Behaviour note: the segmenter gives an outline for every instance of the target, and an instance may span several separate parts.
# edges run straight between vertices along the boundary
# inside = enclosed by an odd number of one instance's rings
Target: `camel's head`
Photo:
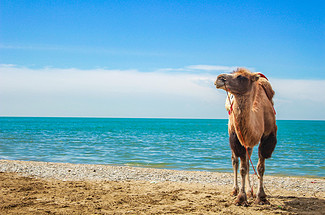
[[[227,90],[233,94],[241,95],[245,94],[251,90],[254,82],[258,80],[260,76],[260,74],[256,73],[252,73],[246,69],[242,68],[238,68],[237,70],[230,74],[222,74],[218,76],[216,82],[215,80],[215,84],[218,89],[222,89]]]

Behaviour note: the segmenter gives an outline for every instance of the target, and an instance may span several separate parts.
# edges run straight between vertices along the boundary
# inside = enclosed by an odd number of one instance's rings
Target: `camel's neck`
[[[239,139],[242,144],[248,147],[253,147],[257,145],[264,131],[263,108],[263,103],[259,101],[260,93],[261,91],[258,84],[255,84],[253,89],[251,90],[249,94],[245,95],[234,95],[235,99],[233,105],[233,112],[231,121],[230,125],[231,125],[236,129],[237,135]],[[235,119],[232,118],[235,117]]]
[[[234,113],[236,117],[239,124],[242,124],[242,126],[247,126],[244,124],[249,123],[250,123],[251,118],[252,119],[254,104],[257,92],[257,87],[258,86],[254,85],[252,90],[248,94],[244,95],[235,95],[235,100],[233,110],[234,108]]]

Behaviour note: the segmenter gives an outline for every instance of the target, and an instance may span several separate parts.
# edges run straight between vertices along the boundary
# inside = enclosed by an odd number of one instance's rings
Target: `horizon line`
[[[109,116],[41,116],[19,115],[12,116],[8,115],[0,115],[0,118],[12,117],[13,118],[95,118],[110,119],[108,118],[115,119],[178,119],[201,120],[199,119],[206,120],[228,120],[228,118],[214,118],[186,117],[137,117]],[[277,121],[325,121],[325,119],[277,119]]]

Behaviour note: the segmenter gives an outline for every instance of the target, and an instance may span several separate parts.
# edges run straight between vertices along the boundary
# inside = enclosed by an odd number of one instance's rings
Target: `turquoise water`
[[[228,141],[227,120],[203,119],[135,119],[100,118],[48,118],[0,117],[0,159],[74,163],[97,164],[124,165],[184,170],[232,172],[231,159],[231,153]],[[266,174],[277,175],[312,176],[325,177],[325,121],[282,121],[277,121],[278,129],[278,143],[271,159],[266,160]],[[257,165],[257,146],[253,152],[252,161]]]

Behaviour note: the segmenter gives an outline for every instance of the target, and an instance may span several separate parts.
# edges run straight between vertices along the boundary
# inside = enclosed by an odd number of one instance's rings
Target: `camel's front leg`
[[[232,163],[234,176],[233,181],[234,182],[233,186],[233,190],[231,194],[233,196],[237,196],[239,191],[237,178],[238,168],[239,162],[238,158],[234,153],[233,151],[232,154]]]
[[[246,156],[247,168],[246,182],[247,182],[246,190],[247,196],[248,198],[253,197],[254,197],[253,190],[250,182],[249,169],[250,162],[249,159],[251,157],[253,149],[251,148],[247,148],[249,156]]]
[[[241,187],[240,192],[235,202],[236,205],[241,205],[248,206],[247,200],[247,196],[245,190],[245,183],[247,172],[248,165],[247,161],[246,156],[240,158],[241,161],[240,170],[242,186]]]

